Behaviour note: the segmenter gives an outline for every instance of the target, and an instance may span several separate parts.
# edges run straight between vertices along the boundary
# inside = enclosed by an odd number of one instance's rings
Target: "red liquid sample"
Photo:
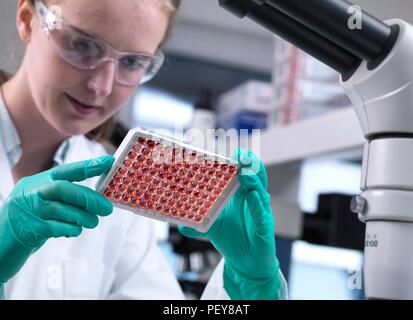
[[[140,136],[127,154],[114,178],[109,182],[103,194],[107,199],[135,208],[143,209],[184,221],[189,221],[199,224],[207,217],[210,209],[234,176],[238,173],[238,169],[234,166],[207,159],[201,154],[183,149],[176,149]]]

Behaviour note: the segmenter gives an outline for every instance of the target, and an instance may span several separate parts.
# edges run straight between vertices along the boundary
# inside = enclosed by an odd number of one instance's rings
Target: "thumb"
[[[195,230],[191,228],[182,226],[179,226],[178,229],[181,234],[187,237],[192,238],[207,238],[207,233],[202,233]]]

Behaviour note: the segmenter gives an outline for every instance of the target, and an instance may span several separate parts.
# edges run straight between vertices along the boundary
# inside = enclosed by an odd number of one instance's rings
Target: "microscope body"
[[[340,82],[352,101],[367,141],[364,148],[361,184],[362,194],[355,201],[359,203],[356,210],[360,220],[366,223],[366,236],[364,256],[364,281],[366,297],[384,299],[413,299],[413,257],[409,252],[413,247],[413,65],[412,61],[413,45],[413,26],[401,20],[388,20],[387,24],[392,25],[397,24],[400,29],[397,41],[385,60],[373,70],[368,70],[367,63],[363,61],[350,80]]]
[[[346,0],[219,0],[220,5],[240,18],[248,17],[334,69],[341,74],[340,82],[351,100],[361,125],[366,141],[364,149],[361,185],[362,193],[354,198],[352,210],[358,214],[361,221],[366,222],[366,236],[364,258],[364,285],[366,297],[376,299],[413,299],[413,258],[408,251],[413,248],[413,50],[413,26],[401,20],[391,20],[383,22],[364,11],[359,12],[362,19],[362,28],[354,30],[348,27],[349,15],[356,7]]]

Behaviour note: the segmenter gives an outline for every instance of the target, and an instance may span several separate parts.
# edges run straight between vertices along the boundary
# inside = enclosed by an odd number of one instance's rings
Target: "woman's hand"
[[[83,228],[95,228],[98,223],[98,216],[108,216],[113,210],[112,204],[97,192],[89,188],[72,183],[103,174],[107,172],[113,164],[114,158],[109,156],[105,156],[90,160],[59,166],[44,172],[31,176],[23,178],[19,181],[0,209],[0,286],[14,276],[21,268],[30,255],[43,245],[48,238],[69,237],[75,237],[79,236]]]
[[[184,227],[179,227],[180,232],[184,235],[191,237],[204,237],[208,238],[225,259],[224,274],[224,287],[232,299],[278,299],[278,274],[279,264],[276,257],[274,223],[270,202],[270,195],[266,192],[267,184],[267,176],[264,165],[253,153],[238,149],[235,155],[241,165],[239,177],[241,186],[230,200],[210,229],[207,233],[200,233],[190,228]]]

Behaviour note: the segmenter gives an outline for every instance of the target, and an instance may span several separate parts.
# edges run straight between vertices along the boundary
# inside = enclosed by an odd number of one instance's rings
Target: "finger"
[[[262,235],[274,235],[274,223],[272,214],[271,210],[267,210],[263,205],[260,199],[260,197],[257,191],[249,191],[246,196],[247,201],[252,217],[253,221],[257,234]]]
[[[252,168],[257,174],[257,175],[261,181],[265,189],[268,187],[268,178],[267,174],[266,169],[263,163],[252,151],[248,151],[248,155],[251,159],[252,157]]]
[[[58,166],[52,169],[51,170],[51,175],[53,180],[66,180],[71,182],[78,181],[82,181],[88,178],[101,175],[107,173],[111,167],[114,161],[114,157],[110,156],[102,156],[94,159],[77,162]]]
[[[56,238],[65,237],[77,237],[81,234],[82,230],[82,228],[78,226],[69,223],[52,220],[47,220],[49,221],[46,221],[50,229],[50,237]]]
[[[95,228],[99,224],[99,220],[97,216],[90,213],[77,207],[66,204],[60,202],[50,201],[45,201],[45,203],[39,208],[38,215],[41,219],[46,220],[52,220],[69,223],[82,227],[91,229]]]
[[[97,192],[87,187],[79,185],[66,181],[55,181],[55,182],[39,189],[38,193],[41,199],[52,201],[60,201],[70,205],[76,206],[89,212],[94,215],[105,216],[109,215],[113,210],[113,204]]]
[[[241,167],[240,174],[246,174],[247,171],[248,175],[252,173],[257,175],[263,184],[264,188],[267,188],[268,184],[268,180],[266,170],[264,165],[255,154],[251,151],[247,151],[241,148],[238,148],[233,152],[232,157],[233,159],[237,160]]]
[[[268,208],[270,205],[270,199],[269,195],[263,185],[261,180],[254,172],[250,172],[246,168],[243,173],[239,176],[240,183],[242,188],[248,192],[248,191],[252,190],[256,190],[258,193],[260,197],[261,202],[265,205],[264,206]]]
[[[191,228],[182,226],[179,226],[178,229],[181,234],[187,237],[192,238],[206,238],[207,236],[207,234],[206,233],[202,233],[195,230]]]

